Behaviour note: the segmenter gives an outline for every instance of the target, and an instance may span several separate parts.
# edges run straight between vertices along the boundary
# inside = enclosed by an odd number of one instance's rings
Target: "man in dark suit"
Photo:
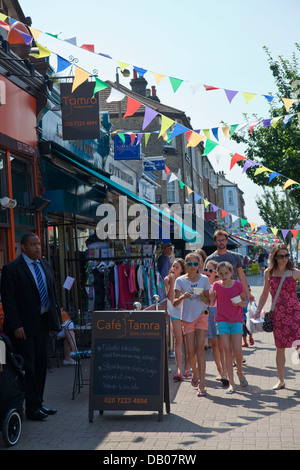
[[[43,396],[46,378],[48,361],[48,346],[49,330],[61,331],[61,318],[57,300],[57,294],[53,272],[50,264],[45,260],[41,258],[41,245],[39,237],[32,232],[23,236],[21,240],[22,254],[14,260],[5,265],[2,270],[1,287],[1,294],[4,313],[4,322],[3,327],[5,332],[10,338],[13,344],[14,352],[21,355],[24,360],[25,382],[25,410],[28,419],[41,420],[45,418],[50,414],[55,414],[56,410],[43,407]]]

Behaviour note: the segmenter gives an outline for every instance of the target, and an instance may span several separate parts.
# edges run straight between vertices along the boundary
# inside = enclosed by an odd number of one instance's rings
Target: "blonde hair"
[[[185,257],[185,261],[186,261],[191,258],[194,257],[192,258],[196,258],[200,261],[198,262],[201,262],[201,259],[199,254],[195,252],[190,252],[192,253],[188,253]]]
[[[226,261],[221,261],[223,262],[218,263],[217,269],[218,273],[220,269],[225,267],[226,268],[231,272],[233,272],[234,268],[233,270],[233,265],[230,263]]]

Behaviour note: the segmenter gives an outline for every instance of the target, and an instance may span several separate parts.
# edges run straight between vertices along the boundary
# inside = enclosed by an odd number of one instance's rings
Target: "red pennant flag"
[[[94,45],[92,44],[84,44],[80,47],[91,52],[94,52]]]
[[[130,116],[132,116],[137,110],[141,105],[141,103],[137,101],[130,97],[128,97],[127,106],[127,110],[123,118]]]
[[[292,233],[295,239],[297,239],[297,237],[299,230],[291,230]]]
[[[136,133],[134,133],[130,135],[131,141],[131,147],[133,145],[136,137]]]
[[[217,90],[220,89],[212,86],[206,85],[205,85],[204,86],[207,92],[208,91],[213,90]]]
[[[226,211],[222,209],[221,214],[222,218],[226,216],[226,214],[227,216],[229,212]]]
[[[243,156],[238,154],[239,153],[235,153],[232,157],[231,159],[230,170],[232,169],[235,164],[239,161],[244,160],[246,160],[246,157]]]
[[[186,134],[185,132],[187,139],[188,143],[189,141],[193,131],[191,130],[187,131],[186,130]]]
[[[171,171],[165,164],[165,170],[166,174],[169,174]]]
[[[250,133],[252,136],[253,132],[253,129],[255,126],[256,125],[261,121],[254,121],[256,122],[252,122],[249,129],[250,129]]]

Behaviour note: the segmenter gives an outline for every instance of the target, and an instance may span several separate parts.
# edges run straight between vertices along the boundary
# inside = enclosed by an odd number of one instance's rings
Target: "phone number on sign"
[[[64,124],[65,127],[74,127],[91,126],[98,125],[97,121],[65,121]]]
[[[130,397],[105,397],[104,399],[104,403],[111,404],[133,404],[131,403],[138,404],[146,404],[148,403],[148,399],[147,398],[139,397],[132,398]]]

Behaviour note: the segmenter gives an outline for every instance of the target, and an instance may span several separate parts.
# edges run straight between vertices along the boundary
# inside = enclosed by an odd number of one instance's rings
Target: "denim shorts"
[[[220,321],[222,322],[216,322],[217,331],[218,335],[222,335],[227,334],[231,335],[232,334],[243,334],[243,322],[232,323],[226,322]]]

